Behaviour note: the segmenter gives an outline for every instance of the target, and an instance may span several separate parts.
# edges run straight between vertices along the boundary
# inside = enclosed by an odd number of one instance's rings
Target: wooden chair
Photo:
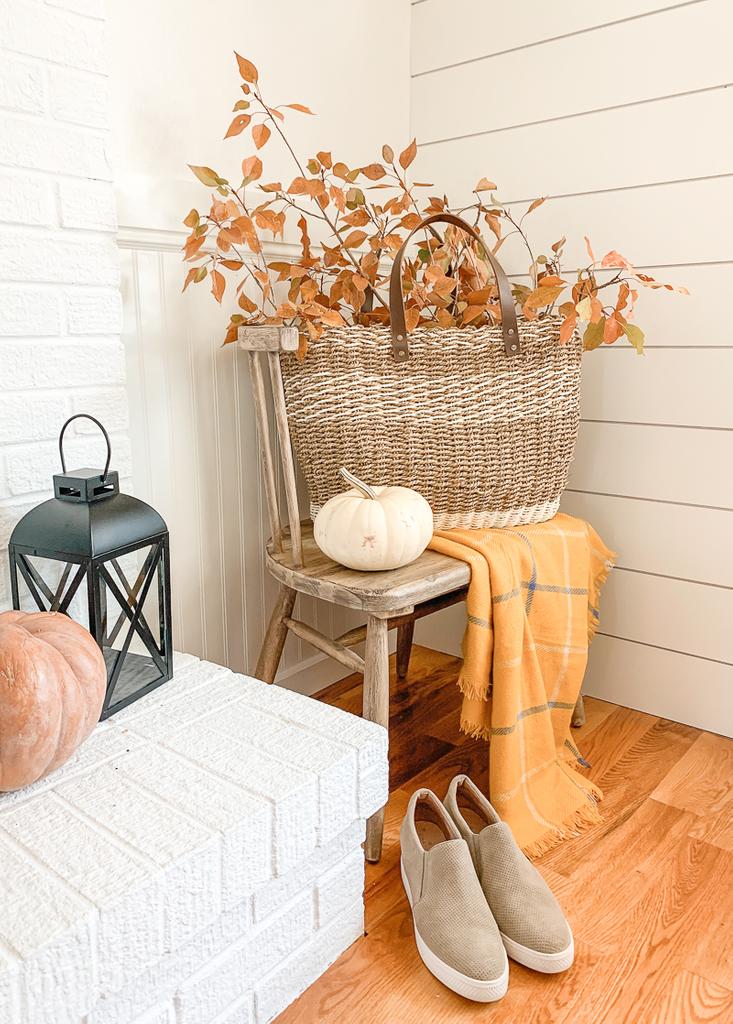
[[[298,341],[295,328],[267,327],[240,328],[238,345],[247,351],[271,537],[266,547],[266,568],[281,586],[266,632],[255,671],[257,677],[269,683],[274,682],[288,630],[353,671],[363,673],[363,717],[389,728],[389,669],[388,630],[397,628],[396,666],[398,679],[407,676],[415,620],[465,600],[471,572],[467,563],[427,550],[414,563],[394,571],[362,572],[347,569],[325,556],[314,542],[312,521],[300,519],[295,473],[279,356],[279,351],[295,351]],[[362,612],[367,623],[333,639],[292,616],[298,592]],[[287,526],[283,526],[278,499],[277,471],[268,417],[266,378],[269,382],[287,510]],[[365,848],[366,859],[376,863],[381,855],[384,807],[368,820]],[[351,648],[365,641],[365,654],[363,658]]]

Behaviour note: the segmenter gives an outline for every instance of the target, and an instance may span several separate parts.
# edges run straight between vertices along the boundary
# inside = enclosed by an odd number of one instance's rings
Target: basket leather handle
[[[522,351],[518,332],[516,312],[510,283],[502,268],[478,232],[462,218],[450,213],[440,213],[426,217],[409,233],[395,257],[391,272],[390,281],[389,302],[393,353],[396,361],[401,362],[409,358],[404,301],[402,290],[402,261],[407,246],[417,232],[432,223],[441,222],[452,224],[460,228],[475,240],[482,245],[498,286],[500,308],[502,313],[502,329],[505,351],[508,356],[516,356]]]

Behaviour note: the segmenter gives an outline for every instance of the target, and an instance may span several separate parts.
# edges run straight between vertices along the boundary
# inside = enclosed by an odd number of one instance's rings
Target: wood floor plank
[[[689,833],[692,837],[701,839],[733,852],[733,742],[729,739],[709,733],[702,733],[676,765],[659,784],[652,795],[655,799],[673,806],[691,811],[697,817]]]
[[[708,844],[687,837],[678,845],[674,863],[661,873],[657,882],[619,925],[625,937],[622,947],[606,960],[608,974],[604,984],[599,984],[599,978],[580,996],[586,1018],[596,1024],[618,1024],[622,1021],[644,1024],[651,1020],[659,1020],[659,1003],[666,997],[674,977],[685,968],[700,941],[696,925],[708,915],[710,896],[721,896],[730,878],[725,866],[729,859],[725,853]],[[615,892],[613,904],[623,906],[623,893]],[[699,971],[702,976],[721,984],[719,980]]]
[[[633,911],[657,884],[661,875],[675,861],[679,846],[687,837],[692,817],[690,813],[647,799],[632,815],[621,822],[618,827],[598,836],[592,855],[580,861],[569,876],[553,870],[543,863],[538,864],[566,913],[574,934],[605,955],[610,956],[619,952],[626,940],[625,929]],[[623,894],[623,898],[603,901],[603,910],[599,914],[599,883],[603,893]]]
[[[648,1018],[649,1024],[729,1024],[733,1019],[733,991],[688,971],[683,970],[666,979],[659,994],[653,1017]]]
[[[512,963],[509,993],[500,1003],[483,1006],[460,999],[437,982],[420,961],[413,938],[412,921],[399,876],[399,830],[410,795],[420,786],[430,787],[441,797],[454,774],[464,771],[488,792],[488,744],[465,737],[458,729],[460,698],[455,685],[458,660],[416,647],[407,680],[391,680],[391,758],[402,784],[392,789],[386,811],[383,855],[379,865],[366,865],[366,933],[277,1020],[283,1024],[499,1024],[733,1024],[733,828],[731,806],[733,741],[589,698],[586,725],[573,735],[604,793],[601,824],[562,844],[537,863],[573,925],[577,959],[570,971],[558,976],[539,975]],[[361,704],[361,678],[350,677],[321,694],[323,699],[358,712]]]
[[[591,770],[604,795],[600,806],[602,821],[550,851],[539,861],[568,876],[582,863],[595,856],[596,850],[603,837],[617,829],[632,816],[658,784],[684,754],[696,737],[697,729],[653,718],[651,728],[644,728],[639,738],[629,746],[617,744],[614,735],[609,738],[619,755],[614,763],[608,764],[607,758],[601,757],[598,762],[608,765],[600,776]],[[601,735],[611,724],[612,714],[590,737],[591,741]],[[625,730],[629,736],[635,731],[627,724]],[[642,726],[648,726],[648,716],[643,716]]]

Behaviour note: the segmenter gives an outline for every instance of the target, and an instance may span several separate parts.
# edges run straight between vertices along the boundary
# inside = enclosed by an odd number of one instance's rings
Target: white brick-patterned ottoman
[[[0,796],[0,1023],[18,1024],[264,1024],[278,1014],[363,932],[363,823],[387,798],[387,737],[384,729],[329,706],[186,655],[179,655],[174,680],[99,726],[74,758],[52,776],[19,793]]]

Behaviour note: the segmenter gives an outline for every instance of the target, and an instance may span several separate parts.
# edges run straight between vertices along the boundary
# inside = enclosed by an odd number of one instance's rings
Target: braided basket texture
[[[521,355],[507,356],[500,327],[430,329],[418,328],[409,335],[410,358],[402,363],[393,360],[389,327],[328,328],[317,342],[312,342],[303,363],[290,353],[281,356],[289,425],[297,458],[309,489],[312,518],[328,499],[344,489],[338,470],[343,465],[370,484],[406,485],[422,493],[433,509],[436,528],[500,527],[547,520],[556,513],[567,478],[578,431],[582,344],[576,335],[564,346],[558,340],[560,319],[549,317],[519,323]]]

